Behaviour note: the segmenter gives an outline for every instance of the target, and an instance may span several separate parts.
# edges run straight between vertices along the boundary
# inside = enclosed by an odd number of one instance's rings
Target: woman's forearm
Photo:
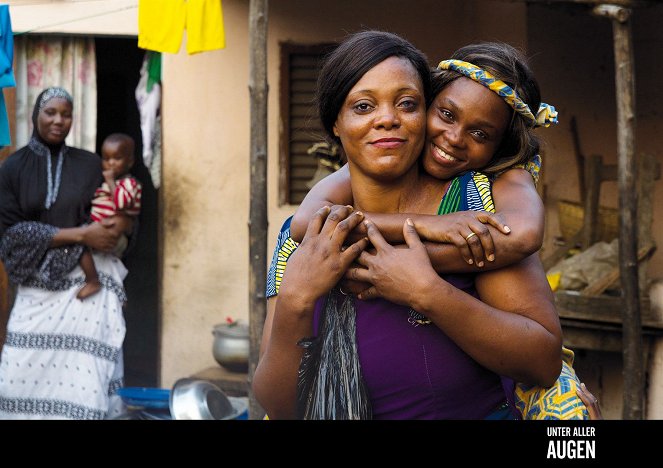
[[[66,245],[77,244],[82,244],[84,239],[85,227],[75,227],[73,228],[60,228],[53,238],[51,242],[51,247],[58,247]]]
[[[411,218],[421,238],[425,240],[431,261],[435,269],[440,273],[453,273],[476,272],[491,270],[507,266],[522,260],[536,251],[531,232],[524,230],[533,224],[516,223],[517,228],[511,228],[508,217],[502,215],[498,218],[485,212],[466,211],[440,215],[402,214],[381,214],[367,213],[366,217],[376,224],[385,238],[392,244],[403,244],[403,224],[407,218]],[[458,245],[467,246],[466,233],[488,231],[494,250],[493,259],[469,264],[464,258]],[[477,222],[476,218],[490,215],[493,219],[507,219],[506,225],[512,230],[508,235],[489,224]],[[473,227],[469,228],[470,220]],[[366,233],[360,232],[360,236]],[[466,255],[471,252],[467,250]]]
[[[364,239],[342,250],[347,233],[353,230],[364,218],[344,205],[332,209],[328,208],[320,209],[310,222],[304,240],[295,253],[289,258],[287,268],[283,275],[276,304],[273,308],[273,317],[268,317],[265,323],[270,325],[263,332],[263,353],[255,373],[252,387],[256,397],[271,419],[292,418],[297,417],[297,386],[298,372],[304,350],[297,344],[303,339],[313,336],[313,318],[316,302],[327,294],[341,279],[343,274],[367,246],[368,240]]]
[[[101,251],[110,252],[115,246],[121,232],[111,227],[106,227],[99,223],[92,223],[85,226],[59,229],[53,238],[50,245],[52,247],[57,247],[74,244],[80,244]]]
[[[521,169],[513,169],[501,174],[492,185],[492,194],[497,214],[473,211],[456,212],[442,215],[418,214],[386,214],[366,213],[367,218],[374,222],[388,241],[393,244],[403,243],[403,224],[408,217],[412,219],[419,235],[424,240],[429,241],[428,248],[431,260],[438,273],[470,272],[496,269],[521,261],[539,250],[543,242],[544,226],[544,207],[529,172]],[[481,244],[491,246],[485,249],[486,260],[481,259],[482,267],[462,261],[471,258],[467,243],[467,235],[473,232],[478,235],[471,240],[476,244],[482,237]],[[505,224],[510,230],[506,235],[501,223]],[[488,254],[494,248],[494,261]],[[489,237],[488,243],[482,239]]]
[[[509,376],[520,382],[548,386],[552,384],[559,374],[561,363],[561,330],[551,294],[535,271],[537,267],[532,263],[538,260],[530,257],[525,261],[511,267],[477,276],[477,287],[481,300],[458,289],[441,279],[434,282],[429,290],[415,295],[420,301],[412,306],[430,319],[470,356],[485,367],[501,375]]]
[[[494,270],[511,265],[520,261],[526,256],[524,252],[510,244],[500,247],[498,242],[496,242],[496,249],[497,253],[493,261],[484,261],[483,266],[479,267],[475,263],[469,264],[463,259],[458,248],[452,244],[447,244],[425,241],[425,245],[434,269],[440,274],[461,273],[475,273]]]
[[[293,298],[285,291],[276,298],[269,298],[277,304],[272,308],[274,316],[265,321],[265,326],[270,328],[264,328],[261,349],[265,349],[254,374],[252,388],[257,400],[265,410],[270,419],[293,419],[297,417],[296,401],[298,372],[304,350],[297,343],[303,338],[313,336],[313,306],[301,303],[297,297]]]

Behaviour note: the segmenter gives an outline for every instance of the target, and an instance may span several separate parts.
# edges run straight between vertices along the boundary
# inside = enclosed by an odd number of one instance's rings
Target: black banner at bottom
[[[3,421],[0,425],[5,435],[4,441],[7,448],[26,443],[28,447],[40,446],[39,453],[52,455],[72,447],[81,455],[87,448],[98,456],[108,450],[113,453],[132,453],[132,458],[168,461],[173,453],[212,456],[217,464],[230,455],[246,457],[246,461],[270,460],[280,465],[286,461],[307,467],[321,463],[341,463],[353,466],[358,462],[399,464],[436,460],[442,467],[476,462],[502,463],[525,462],[529,466],[570,464],[577,465],[593,464],[598,466],[624,461],[631,466],[660,458],[663,436],[663,421],[589,421],[581,422],[543,421],[236,421],[127,421],[59,422]]]

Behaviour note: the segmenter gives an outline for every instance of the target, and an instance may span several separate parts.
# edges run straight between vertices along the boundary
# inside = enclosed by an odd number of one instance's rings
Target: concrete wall
[[[248,237],[249,173],[248,18],[248,2],[226,1],[223,5],[226,40],[226,49],[191,55],[182,52],[178,55],[164,54],[163,69],[163,207],[162,360],[162,385],[168,387],[177,379],[216,364],[212,354],[212,327],[228,317],[248,319]]]

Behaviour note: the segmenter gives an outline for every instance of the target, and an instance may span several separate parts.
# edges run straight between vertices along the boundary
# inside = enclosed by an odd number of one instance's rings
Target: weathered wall
[[[212,326],[228,317],[248,319],[248,230],[249,164],[248,35],[248,2],[225,1],[224,6],[224,20],[227,45],[225,49],[192,55],[182,52],[178,55],[164,54],[163,71],[163,208],[162,385],[169,386],[178,378],[187,376],[215,363],[212,354]]]

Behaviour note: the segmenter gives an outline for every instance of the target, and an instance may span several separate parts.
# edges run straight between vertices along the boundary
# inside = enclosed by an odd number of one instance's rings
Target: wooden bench
[[[564,330],[564,341],[566,346],[572,349],[584,349],[597,351],[622,352],[622,321],[621,312],[623,308],[623,302],[620,297],[610,296],[604,294],[599,296],[587,296],[575,291],[560,290],[555,292],[555,300],[561,323]],[[640,304],[644,350],[647,356],[652,339],[663,336],[663,319],[653,314],[648,297],[644,297]]]

